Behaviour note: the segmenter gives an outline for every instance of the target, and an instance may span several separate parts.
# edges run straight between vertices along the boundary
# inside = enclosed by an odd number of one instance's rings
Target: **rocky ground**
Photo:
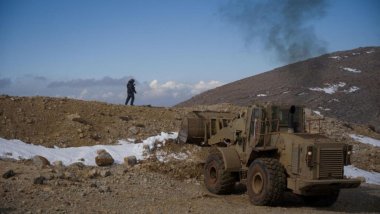
[[[306,205],[302,200],[289,194],[285,196],[284,203],[277,207],[266,207],[254,206],[249,203],[248,196],[242,187],[237,186],[234,194],[222,196],[210,194],[204,187],[201,181],[195,178],[175,179],[171,175],[151,171],[144,163],[128,168],[123,165],[116,165],[109,167],[91,167],[79,165],[73,165],[66,167],[47,167],[42,169],[36,166],[30,161],[0,160],[0,166],[1,170],[14,169],[15,176],[5,179],[0,179],[0,194],[1,200],[0,213],[254,213],[258,212],[285,213],[325,213],[348,212],[380,212],[380,208],[378,204],[380,197],[380,186],[365,184],[356,189],[342,190],[338,200],[331,208],[317,208]],[[94,176],[93,170],[99,171],[99,175]]]
[[[174,141],[168,141],[165,146],[151,150],[151,158],[141,161],[133,167],[125,165],[114,165],[106,167],[83,166],[80,162],[66,167],[56,163],[47,165],[35,160],[18,160],[0,159],[0,175],[11,170],[15,173],[0,178],[0,213],[168,213],[248,213],[259,212],[308,213],[331,212],[380,212],[380,186],[364,184],[360,188],[342,191],[337,203],[329,208],[316,208],[308,206],[301,200],[291,195],[287,195],[284,203],[277,207],[258,207],[250,204],[243,186],[237,186],[234,195],[218,196],[211,194],[204,188],[202,171],[204,160],[208,153],[208,148],[187,144],[178,144]],[[8,139],[18,139],[31,143],[50,147],[54,146],[65,147],[115,143],[119,139],[135,138],[136,142],[164,131],[179,131],[182,116],[192,110],[213,110],[238,112],[240,107],[225,104],[192,108],[176,108],[134,107],[56,98],[36,97],[31,98],[0,96],[0,137]],[[380,139],[380,135],[365,126],[344,122],[331,118],[322,118],[322,131],[334,141],[342,141],[354,145],[353,165],[366,170],[380,172],[380,148],[356,142],[349,137],[350,132]],[[175,153],[182,153],[188,156],[182,160],[178,160],[169,156]],[[309,113],[308,118],[316,118],[315,114]]]

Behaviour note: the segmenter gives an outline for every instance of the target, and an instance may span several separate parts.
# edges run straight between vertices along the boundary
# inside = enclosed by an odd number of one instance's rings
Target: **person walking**
[[[134,79],[130,79],[127,84],[127,91],[128,95],[126,101],[125,100],[125,105],[128,105],[129,100],[131,100],[131,101],[130,105],[133,106],[134,104],[134,98],[135,100],[134,94],[137,93],[135,89],[135,81]]]

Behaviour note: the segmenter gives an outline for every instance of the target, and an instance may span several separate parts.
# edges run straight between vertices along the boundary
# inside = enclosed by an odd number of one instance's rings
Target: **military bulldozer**
[[[212,147],[204,166],[204,182],[207,189],[211,192],[217,194],[228,194],[232,192],[237,182],[245,183],[251,203],[255,205],[275,205],[281,202],[284,191],[291,192],[305,199],[308,203],[318,206],[330,206],[337,200],[341,188],[354,188],[360,185],[361,179],[349,179],[344,176],[344,166],[350,164],[350,158],[353,147],[343,143],[334,142],[320,133],[310,133],[310,121],[305,120],[304,108],[300,106],[292,106],[256,105],[247,108],[238,115],[223,112],[192,112],[183,120],[178,139],[180,142],[193,143]]]

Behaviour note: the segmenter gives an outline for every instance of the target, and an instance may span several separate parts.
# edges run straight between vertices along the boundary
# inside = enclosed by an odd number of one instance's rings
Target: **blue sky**
[[[42,95],[47,96],[66,96],[80,99],[104,101],[114,103],[124,103],[125,83],[132,76],[138,81],[137,88],[136,104],[149,104],[170,106],[205,90],[233,81],[254,75],[287,64],[265,39],[265,23],[260,20],[255,22],[231,18],[240,16],[241,5],[249,7],[265,4],[265,1],[189,0],[163,0],[159,1],[149,0],[130,1],[114,0],[33,0],[0,0],[0,94],[24,96]],[[355,48],[362,46],[380,46],[380,0],[327,0],[322,2],[320,9],[310,9],[320,13],[316,15],[309,13],[301,14],[298,25],[303,33],[310,31],[323,48],[322,52],[315,51],[309,56],[316,56],[322,53]],[[276,15],[269,15],[266,20],[275,24],[283,24]],[[290,0],[292,6],[305,1]],[[243,8],[247,15],[254,11]],[[279,1],[268,1],[274,5]],[[270,5],[273,10],[280,10]],[[290,22],[289,27],[294,28]]]

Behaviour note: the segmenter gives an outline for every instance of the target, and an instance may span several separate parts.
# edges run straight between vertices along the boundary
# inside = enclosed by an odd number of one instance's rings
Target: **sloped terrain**
[[[355,123],[370,125],[372,129],[380,130],[380,47],[367,47],[346,51],[342,51],[324,55],[278,68],[264,73],[233,82],[195,96],[188,100],[177,105],[178,107],[201,105],[208,105],[222,103],[230,103],[238,105],[248,105],[259,102],[267,102],[304,105],[314,110],[320,111],[324,115]]]
[[[156,135],[163,131],[168,132],[176,130],[180,123],[181,116],[175,109],[151,107],[139,107],[119,105],[112,105],[95,101],[87,102],[78,100],[43,97],[18,97],[0,96],[0,133],[1,137],[9,139],[18,139],[28,143],[38,144],[51,147],[56,146],[63,147],[80,146],[102,144],[114,144],[117,140],[124,139],[133,138],[139,141],[153,135]]]

